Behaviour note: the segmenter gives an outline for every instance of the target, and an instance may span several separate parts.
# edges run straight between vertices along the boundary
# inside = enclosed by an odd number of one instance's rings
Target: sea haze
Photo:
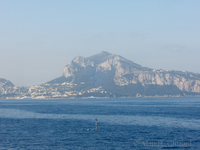
[[[200,130],[200,98],[196,97],[181,97],[177,98],[137,98],[115,99],[77,99],[43,100],[4,100],[0,101],[0,149],[172,149],[196,149],[200,148]],[[97,126],[96,124],[95,119],[97,119]]]

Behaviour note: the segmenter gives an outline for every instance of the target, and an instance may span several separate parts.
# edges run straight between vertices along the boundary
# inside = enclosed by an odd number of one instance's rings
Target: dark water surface
[[[133,149],[188,149],[195,150],[200,149],[200,98],[196,97],[182,97],[178,98],[137,98],[115,99],[79,99],[45,100],[4,100],[0,101],[0,150],[7,149],[14,150],[18,149],[31,150],[35,150],[39,149],[44,150],[81,149],[100,149],[104,150]],[[96,117],[98,121],[97,129],[96,131],[95,121]]]

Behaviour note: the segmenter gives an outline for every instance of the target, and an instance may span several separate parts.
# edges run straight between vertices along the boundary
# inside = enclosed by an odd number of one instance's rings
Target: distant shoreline
[[[59,99],[57,100],[62,99],[92,99],[90,100],[95,99],[93,100],[98,99],[116,99],[131,98],[139,98],[137,99],[144,98],[165,98],[174,97],[172,98],[178,97],[176,98],[181,97],[200,97],[200,95],[192,95],[182,96],[178,96],[174,95],[173,97],[173,95],[165,96],[160,96],[156,95],[158,96],[149,96],[133,97],[92,97],[94,98],[86,97],[81,97],[77,98],[79,97],[62,98],[10,98],[0,99],[1,100],[48,100]]]

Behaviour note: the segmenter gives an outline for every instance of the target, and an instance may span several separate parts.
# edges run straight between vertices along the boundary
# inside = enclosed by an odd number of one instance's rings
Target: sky
[[[18,86],[29,86],[41,84],[61,76],[64,68],[74,57],[79,56],[87,57],[98,53],[102,51],[106,51],[115,54],[120,55],[140,65],[154,69],[175,70],[195,72],[200,73],[200,12],[199,8],[200,4],[200,0],[166,0],[164,1],[158,0],[97,0],[20,0],[0,0],[0,77],[9,80],[14,84]]]

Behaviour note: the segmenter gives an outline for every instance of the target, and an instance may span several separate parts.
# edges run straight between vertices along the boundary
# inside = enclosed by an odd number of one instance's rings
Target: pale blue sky
[[[127,1],[119,0],[60,0],[0,0],[0,78],[6,78],[16,85],[25,86],[41,84],[62,75],[63,68],[75,57],[79,55],[87,57],[102,51],[107,51],[114,54],[118,54],[143,66],[158,69],[173,70],[190,71],[200,73],[200,18],[200,0],[194,0],[125,0]]]

